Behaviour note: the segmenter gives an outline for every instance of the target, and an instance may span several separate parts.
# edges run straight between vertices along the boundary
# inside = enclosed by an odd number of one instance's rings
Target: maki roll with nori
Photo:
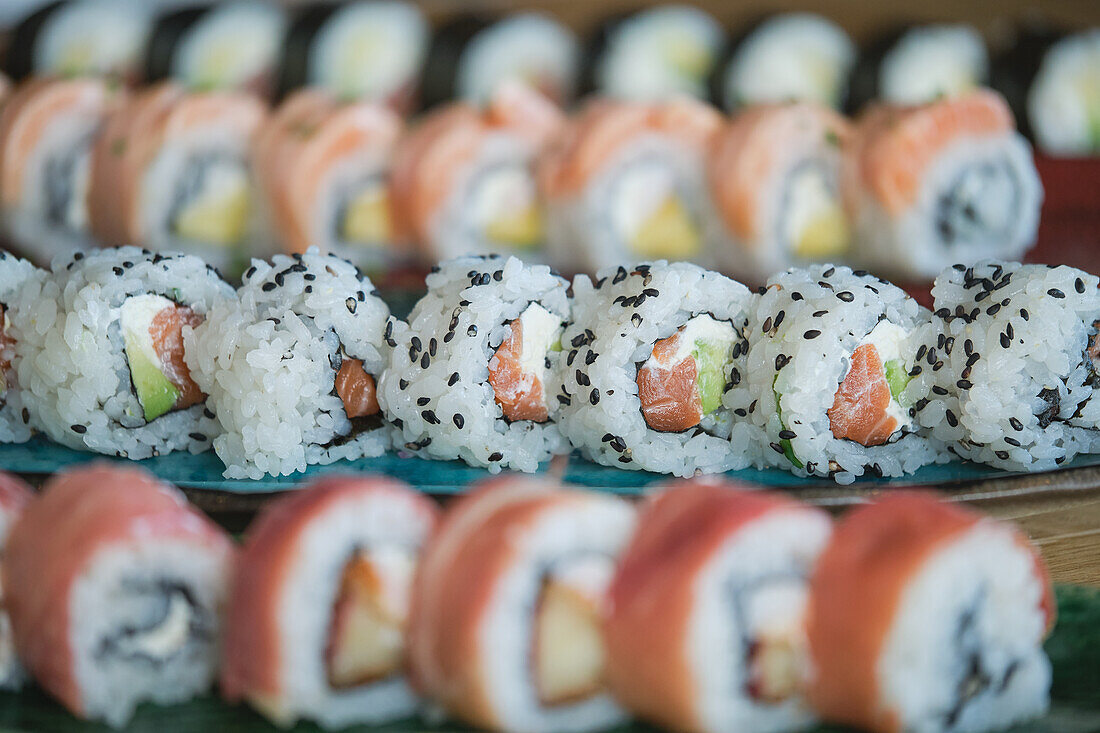
[[[657,262],[601,270],[594,284],[586,275],[574,279],[574,314],[562,337],[561,385],[552,398],[559,403],[561,430],[572,444],[593,460],[614,467],[690,476],[697,472],[714,473],[746,467],[752,460],[747,441],[730,441],[734,416],[722,406],[723,395],[744,378],[742,357],[747,348],[743,331],[751,294],[743,285],[692,264]]]
[[[842,28],[824,17],[809,13],[790,13],[773,16],[748,31],[738,43],[734,44],[728,61],[719,71],[716,80],[716,97],[728,110],[755,104],[797,101],[815,102],[838,109],[842,108],[847,97],[849,78],[857,56],[855,45]]]
[[[903,277],[931,279],[950,263],[970,264],[984,258],[1019,258],[1034,245],[1043,193],[1029,144],[1016,131],[1011,111],[1001,96],[989,90],[978,90],[959,97],[941,99],[914,107],[883,105],[872,107],[859,118],[850,157],[846,196],[857,231],[852,259],[881,273],[892,273]]]
[[[410,671],[416,686],[455,718],[483,730],[534,733],[580,733],[612,729],[626,718],[605,687],[606,651],[601,635],[607,606],[606,592],[617,556],[629,539],[634,523],[633,506],[619,498],[599,493],[564,489],[548,481],[508,475],[486,481],[453,504],[422,554],[414,584],[408,640]]]
[[[813,573],[806,617],[811,658],[810,701],[824,721],[879,733],[921,731],[929,733],[999,731],[1043,714],[1048,708],[1052,669],[1041,644],[1054,623],[1054,602],[1049,576],[1038,551],[1014,525],[998,522],[929,494],[885,491],[882,498],[852,511],[839,522]]]
[[[535,162],[565,122],[560,109],[521,82],[511,81],[500,85],[484,108],[459,101],[425,116],[400,142],[394,154],[390,187],[400,236],[411,241],[425,264],[468,254],[513,253],[540,260],[544,236],[544,213],[536,182]]]
[[[32,297],[46,273],[36,268],[30,263],[0,249],[0,443],[22,443],[30,439],[33,432],[30,413],[26,407],[18,379],[16,343],[22,338],[23,327],[34,328],[33,321],[23,318],[13,321],[13,306],[24,303],[29,308],[33,307],[27,298]]]
[[[142,0],[73,0],[69,2],[51,2],[25,19],[14,29],[6,57],[5,72],[17,81],[32,75],[104,75],[131,85],[142,80],[142,60],[152,28],[153,18],[151,4]]]
[[[269,504],[248,529],[227,609],[221,691],[230,700],[246,699],[277,725],[288,726],[301,718],[316,720],[328,729],[366,723],[380,724],[410,717],[420,705],[406,678],[404,634],[410,611],[410,592],[420,550],[436,526],[439,510],[430,498],[395,480],[371,477],[322,479]]]
[[[216,675],[221,643],[221,617],[234,560],[234,548],[228,534],[188,504],[182,493],[140,469],[98,463],[56,474],[44,485],[40,498],[29,503],[10,534],[2,563],[6,608],[9,612],[18,656],[39,685],[79,718],[102,721],[121,729],[141,702],[167,705],[183,702],[207,691]]]
[[[742,369],[743,381],[726,395],[725,404],[741,421],[735,424],[734,439],[754,442],[761,463],[789,470],[800,476],[826,476],[848,484],[865,472],[881,476],[902,476],[930,462],[947,460],[942,447],[927,437],[914,416],[919,387],[912,379],[928,367],[918,361],[918,338],[930,315],[899,288],[866,273],[828,264],[793,268],[770,279],[760,297],[755,299],[747,328],[748,354]]]
[[[658,5],[604,23],[592,42],[587,61],[590,77],[586,85],[589,91],[614,98],[647,102],[665,101],[686,95],[702,99],[708,98],[708,83],[725,41],[725,31],[713,17],[701,9],[688,5]]]
[[[9,533],[25,507],[35,497],[30,486],[14,475],[0,472],[0,558],[6,549]],[[0,605],[0,690],[19,690],[25,681],[25,673],[16,656],[10,620],[6,611]],[[0,588],[0,601],[3,601],[3,590]]]
[[[635,534],[620,558],[609,592],[609,614],[606,625],[608,685],[632,713],[667,730],[713,733],[732,731],[797,731],[809,727],[813,718],[802,696],[808,661],[804,622],[810,573],[831,532],[828,514],[786,498],[715,480],[676,483],[648,502],[641,510]]]
[[[319,86],[342,98],[368,100],[390,105],[402,113],[410,111],[415,103],[420,73],[428,50],[429,30],[426,18],[416,5],[398,0],[362,0],[341,4],[314,4],[296,17],[287,36],[279,83],[281,95],[285,95],[303,86]]]
[[[1093,397],[1100,380],[1100,345],[1097,334],[1100,312],[1099,278],[1071,267],[985,261],[968,268],[961,264],[943,271],[933,289],[935,315],[918,352],[923,371],[915,381],[916,419],[950,446],[955,455],[1010,470],[1052,470],[1080,453],[1100,450],[1100,400]]]
[[[428,293],[417,303],[409,317],[409,331],[395,337],[391,359],[379,383],[379,398],[387,416],[402,432],[398,446],[422,456],[444,460],[458,458],[496,473],[503,468],[531,472],[554,455],[569,452],[557,424],[560,402],[556,399],[563,324],[571,318],[566,282],[544,265],[526,265],[515,257],[469,256],[440,263],[427,278]]]
[[[198,385],[209,394],[210,414],[216,414],[221,433],[214,439],[214,449],[226,467],[226,477],[255,479],[301,472],[309,465],[381,455],[391,446],[391,430],[381,415],[376,387],[391,346],[403,328],[377,294],[371,282],[349,262],[313,249],[301,254],[275,256],[270,263],[254,260],[235,299],[221,302],[201,326],[185,335],[186,361]]]
[[[184,251],[198,254],[227,275],[239,273],[254,247],[257,228],[254,187],[248,159],[250,139],[267,113],[262,103],[252,95],[236,92],[190,92],[174,82],[164,82],[135,94],[109,116],[93,148],[88,204],[91,231],[102,245],[138,244],[159,251]]]
[[[842,195],[843,156],[851,141],[851,125],[840,115],[826,107],[812,103],[793,103],[782,105],[758,105],[736,115],[718,135],[709,163],[711,193],[725,228],[726,242],[713,252],[719,267],[761,283],[769,276],[793,264],[846,257],[851,244],[851,226]]]
[[[568,126],[539,162],[539,180],[547,211],[547,244],[550,260],[564,271],[591,273],[606,267],[660,258],[675,260],[709,260],[723,239],[707,186],[706,162],[723,119],[710,105],[689,99],[654,104],[605,100],[593,101],[569,121]]]
[[[850,105],[854,110],[874,100],[898,104],[922,104],[947,96],[957,96],[989,83],[990,59],[984,39],[973,26],[962,24],[939,24],[913,27],[889,34],[876,42],[866,52],[853,73]]]
[[[37,262],[48,263],[54,256],[88,248],[91,244],[88,204],[92,147],[108,116],[123,100],[113,83],[95,78],[66,79],[42,77],[24,82],[13,93],[0,114],[0,202],[2,206],[3,228],[15,247]]]
[[[577,87],[580,62],[579,44],[572,31],[545,14],[518,11],[493,22],[481,16],[461,16],[450,21],[437,32],[424,70],[422,90],[423,103],[426,107],[457,100],[464,100],[480,105],[488,103],[501,83],[511,80],[520,81],[534,88],[559,106],[572,102]]]
[[[409,256],[399,244],[393,215],[389,181],[392,153],[403,130],[402,120],[389,108],[373,102],[341,102],[328,91],[306,88],[288,97],[257,131],[252,144],[252,162],[265,220],[270,226],[269,237],[278,242],[282,251],[302,253],[314,245],[326,253],[335,253],[361,266],[376,269]]]
[[[202,321],[216,301],[233,296],[232,288],[195,256],[158,255],[129,246],[56,259],[52,276],[26,283],[10,314],[17,333],[14,364],[22,398],[34,425],[55,441],[70,447],[139,460],[181,449],[196,453],[207,449],[219,429],[205,403],[206,396],[193,379],[184,357],[183,333]]]
[[[280,7],[264,0],[236,0],[229,2],[191,7],[171,12],[158,19],[150,43],[147,62],[146,81],[155,81],[171,78],[190,88],[204,90],[230,89],[243,90],[265,95],[273,91],[275,75],[286,26],[286,15]]]

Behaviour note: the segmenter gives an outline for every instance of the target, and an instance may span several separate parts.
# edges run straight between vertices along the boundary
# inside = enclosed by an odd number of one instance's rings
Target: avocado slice
[[[797,457],[794,451],[792,443],[789,439],[780,439],[779,444],[783,449],[785,457],[794,465],[798,468],[804,468],[804,464]],[[778,374],[773,380],[773,394],[775,398],[776,409],[780,422],[781,428],[788,429],[783,419],[780,401],[780,394],[775,388],[775,384],[778,378]]]
[[[542,219],[538,206],[532,205],[513,213],[509,212],[490,221],[486,226],[485,235],[489,241],[517,248],[531,248],[538,245],[542,237]]]
[[[127,356],[133,385],[147,422],[155,419],[172,410],[179,396],[179,390],[164,375],[159,368],[136,342],[138,339],[132,337],[128,334],[125,338]]]
[[[214,164],[207,169],[203,178],[205,189],[183,207],[176,218],[174,227],[177,234],[183,238],[227,247],[241,243],[249,223],[251,205],[249,188],[244,172],[230,169],[230,165]]]
[[[390,237],[392,230],[388,193],[383,185],[373,185],[365,188],[349,200],[344,210],[341,228],[341,239],[347,242],[374,244],[387,241]]]
[[[695,342],[692,354],[696,364],[696,383],[700,397],[700,409],[705,416],[720,408],[726,382],[725,368],[728,363],[733,341],[723,340],[700,340]]]
[[[890,389],[891,394],[903,408],[910,405],[903,403],[900,396],[911,380],[905,367],[904,362],[900,359],[894,359],[886,362],[884,366],[886,379]]]
[[[642,224],[633,237],[632,245],[637,254],[646,257],[685,258],[696,254],[701,246],[701,239],[698,229],[686,208],[677,195],[670,195]]]

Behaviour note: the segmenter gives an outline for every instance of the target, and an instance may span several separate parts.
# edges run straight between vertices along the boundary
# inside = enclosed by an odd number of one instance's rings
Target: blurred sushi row
[[[127,92],[96,78],[34,77],[13,90],[0,115],[0,199],[4,228],[14,245],[37,261],[98,244],[196,253],[229,277],[239,275],[251,256],[303,252],[311,246],[349,258],[371,272],[471,254],[505,253],[574,273],[654,259],[688,260],[759,283],[783,267],[817,261],[841,261],[885,275],[929,280],[950,264],[987,258],[1018,259],[1034,244],[1043,194],[1029,146],[1017,131],[1005,99],[985,88],[919,105],[871,104],[855,122],[811,102],[753,105],[728,118],[704,102],[687,99],[649,103],[597,98],[569,117],[539,92],[517,81],[499,85],[483,106],[460,102],[439,107],[407,127],[391,108],[368,102],[345,102],[318,88],[299,90],[271,112],[251,94],[230,91],[196,92],[170,81]]]
[[[825,512],[788,498],[729,483],[699,481],[671,484],[638,506],[609,495],[583,492],[546,480],[508,476],[485,482],[441,511],[431,500],[395,480],[367,477],[327,478],[270,503],[252,523],[240,548],[173,489],[138,469],[95,464],[55,475],[36,498],[12,476],[0,475],[3,538],[4,622],[12,633],[0,639],[6,687],[18,687],[24,670],[76,716],[123,727],[139,702],[179,703],[206,692],[216,679],[227,702],[245,701],[280,727],[310,719],[329,729],[402,720],[433,707],[447,717],[489,731],[588,733],[608,729],[634,718],[675,731],[770,733],[805,730],[819,719],[868,731],[994,731],[1043,714],[1048,707],[1052,668],[1041,646],[1055,616],[1050,580],[1037,550],[1018,529],[923,493],[891,493],[833,523]]]
[[[458,99],[482,105],[502,81],[517,78],[535,86],[559,105],[567,106],[584,93],[652,103],[687,94],[732,109],[764,103],[807,101],[853,112],[873,98],[899,104],[919,104],[991,83],[1011,100],[1022,125],[1042,149],[1056,155],[1088,156],[1100,152],[1100,29],[1068,35],[1032,24],[991,55],[981,34],[972,26],[947,24],[907,27],[884,35],[860,50],[843,29],[821,15],[790,13],[765,17],[731,38],[717,19],[690,5],[661,5],[606,19],[585,43],[550,15],[519,11],[502,17],[460,13],[433,29],[417,5],[396,0],[317,4],[293,14],[262,0],[246,0],[190,6],[160,15],[139,0],[74,0],[49,4],[15,28],[6,66],[9,75],[106,73],[128,82],[174,78],[197,89],[242,89],[284,97],[299,86],[321,86],[342,99],[356,98],[389,103],[402,113]]]
[[[499,256],[466,256],[439,263],[427,278],[427,291],[405,321],[394,317],[367,277],[345,260],[316,251],[253,261],[236,291],[193,255],[159,254],[131,247],[58,258],[49,272],[7,255],[0,259],[4,380],[0,394],[0,441],[22,443],[37,431],[70,448],[135,459],[181,451],[216,451],[229,478],[254,479],[303,471],[308,466],[390,453],[529,473],[572,451],[607,466],[685,476],[757,467],[850,483],[860,476],[905,476],[929,464],[961,457],[1011,471],[1053,470],[1080,454],[1100,452],[1100,337],[1100,279],[1077,269],[991,260],[945,269],[933,286],[934,313],[920,306],[901,289],[864,271],[824,263],[775,273],[756,294],[734,280],[688,263],[648,262],[566,280],[545,267]]]

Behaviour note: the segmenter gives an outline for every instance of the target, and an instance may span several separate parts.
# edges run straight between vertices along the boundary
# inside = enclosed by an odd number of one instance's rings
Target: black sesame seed
[[[772,330],[773,321],[772,317],[769,316],[764,322],[762,326],[762,333],[767,333]]]
[[[589,400],[592,405],[598,404],[600,397],[600,393],[598,388],[593,388],[593,390],[591,391]]]
[[[612,434],[610,433],[606,433],[602,436],[601,441],[604,442],[609,442],[615,438],[616,437]]]
[[[455,335],[454,331],[448,331],[443,338],[443,343],[448,343],[453,339]]]
[[[113,273],[117,276],[121,276],[123,275],[125,271],[120,267],[116,266],[112,268]]]
[[[503,278],[503,274],[502,270],[498,270],[492,273],[492,277],[495,281],[500,282]]]
[[[573,349],[568,353],[566,362],[567,366],[572,366],[574,360],[578,353],[578,349]]]
[[[930,403],[930,400],[926,398],[922,398],[916,402],[914,406],[914,413],[921,411]]]
[[[420,413],[423,419],[430,424],[440,424],[440,422],[433,410],[424,410]]]
[[[457,428],[462,429],[464,425],[464,418],[462,414],[456,413],[452,417],[452,422]]]
[[[986,314],[990,316],[994,316],[1001,309],[1001,305],[999,303],[995,303],[995,304],[986,309]]]
[[[460,377],[457,371],[451,374],[447,382],[448,386],[453,386],[460,381]]]
[[[424,353],[421,359],[420,363],[422,369],[427,369],[430,364],[430,356],[426,353]]]
[[[754,412],[758,402],[758,400],[753,400],[748,409],[750,413]]]
[[[660,293],[657,289],[651,288],[645,288],[642,292],[642,294],[648,297],[658,297]]]
[[[795,432],[788,429],[784,429],[779,432],[778,435],[779,438],[788,440],[796,438],[798,436]]]
[[[1000,344],[1004,349],[1008,349],[1011,343],[1011,340],[1006,333],[1001,333],[999,338]]]
[[[909,373],[908,373],[910,377],[915,377],[922,373],[922,368],[919,364],[913,366]]]
[[[933,372],[938,371],[943,368],[944,364],[943,360],[938,360],[932,367]]]
[[[1010,417],[1009,422],[1013,429],[1017,431],[1023,431],[1023,425],[1021,421],[1014,417]]]
[[[741,376],[739,370],[734,367],[731,371],[730,381],[728,387],[727,385],[727,390],[732,387],[737,386],[741,381]]]
[[[617,284],[625,280],[628,274],[624,267],[620,266],[612,280],[612,284]]]
[[[348,297],[345,302],[346,307],[349,313],[353,314],[356,312],[357,302],[353,297]]]
[[[597,358],[597,354],[593,351],[589,350],[586,355],[585,360],[585,364],[590,365],[595,362]]]
[[[642,322],[642,317],[637,313],[633,313],[631,316],[631,320],[632,324],[636,327],[640,326]]]
[[[207,440],[207,436],[202,433],[196,432],[192,432],[187,435],[192,440],[198,442],[204,442]]]
[[[1075,291],[1082,295],[1085,291],[1085,286],[1083,281],[1079,276],[1075,281]]]
[[[1021,443],[1016,439],[1009,436],[1004,437],[1004,442],[1014,447],[1020,447]]]
[[[1014,336],[1014,331],[1013,327],[1011,323],[1006,326],[1005,333],[1011,341]]]
[[[492,453],[488,457],[488,461],[493,462],[498,462],[503,459],[503,455],[500,451]]]
[[[835,272],[835,267],[830,267],[822,273],[822,276],[826,278],[831,277]]]
[[[780,310],[776,315],[773,327],[777,329],[779,328],[785,316],[785,311]]]
[[[313,289],[313,285],[309,285],[305,286],[304,291],[307,294],[312,293]]]
[[[778,354],[775,360],[775,370],[779,371],[785,367],[790,361],[790,357],[784,354]]]
[[[399,389],[403,391],[407,389],[409,385],[408,381],[402,378],[403,379],[399,379]]]
[[[473,337],[477,335],[477,325],[470,325],[467,330],[467,334],[469,337]]]
[[[974,353],[967,359],[966,366],[971,368],[975,364],[980,360],[980,354]]]
[[[974,351],[974,347],[973,343],[971,339],[966,339],[964,342],[964,351],[967,356],[973,355]]]
[[[955,337],[950,337],[946,339],[943,347],[946,354],[950,356],[952,352],[955,341]]]
[[[1020,311],[1020,315],[1021,317],[1025,322],[1029,320],[1029,314],[1027,310],[1021,307]]]
[[[303,275],[303,279],[307,281],[313,281],[316,279],[316,275],[311,273],[308,273]]]
[[[586,373],[578,369],[575,373],[576,381],[582,386],[590,386],[591,384],[590,380]]]
[[[570,342],[572,346],[578,348],[586,344],[586,335],[582,333],[574,337]]]
[[[960,375],[961,379],[968,380],[972,372],[972,366],[966,366],[962,371]]]
[[[952,427],[957,427],[959,423],[958,419],[952,411],[948,409],[945,414],[948,424]]]
[[[623,463],[628,463],[632,461],[632,460],[631,456],[624,454],[625,455],[621,455],[618,459],[618,462]]]
[[[747,417],[747,413],[745,409],[741,408],[738,408],[734,410],[734,412],[738,417],[743,417],[741,418]]]
[[[429,342],[429,353],[432,357],[436,357],[437,349],[438,344],[436,339],[432,338]]]
[[[560,403],[565,406],[570,406],[571,402],[570,398],[564,395],[558,394],[557,398]]]
[[[261,289],[265,292],[269,292],[273,290],[278,286],[273,282],[267,282],[262,285]]]
[[[931,388],[933,393],[942,396],[948,395],[948,390],[938,385],[935,385]]]
[[[1009,460],[1009,452],[1002,450],[998,450],[994,452],[998,459],[1005,460]]]
[[[852,302],[854,299],[854,295],[849,291],[842,291],[838,293],[837,292],[836,297],[842,301],[847,302]]]
[[[956,381],[956,386],[961,390],[968,390],[972,388],[973,384],[969,380],[965,379],[960,379]]]
[[[834,287],[829,283],[822,281],[818,281],[818,285],[829,290],[834,290]]]
[[[768,445],[775,451],[780,454],[784,454],[785,452],[783,447],[779,443],[775,442],[772,442]]]
[[[801,293],[797,291],[793,291],[790,296],[792,301],[800,301],[804,299],[804,297]]]
[[[1065,295],[1060,289],[1052,288],[1047,290],[1047,294],[1056,299],[1064,299]]]
[[[421,397],[416,400],[416,404],[419,406],[426,406],[430,401],[430,397]]]
[[[922,344],[917,351],[916,358],[918,361],[923,358],[927,351],[927,345]]]
[[[84,434],[87,430],[87,426],[78,424],[74,424],[70,426],[72,431],[79,434]]]

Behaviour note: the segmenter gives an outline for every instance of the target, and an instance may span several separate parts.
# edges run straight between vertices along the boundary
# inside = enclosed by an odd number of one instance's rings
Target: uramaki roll
[[[1050,581],[1038,552],[1016,528],[944,502],[932,494],[898,492],[853,511],[839,523],[813,574],[806,620],[814,673],[808,697],[823,719],[875,732],[1000,730],[1046,711],[1052,670],[1041,644],[1055,617]]]
[[[605,626],[608,655],[608,681],[616,697],[635,715],[671,730],[705,733],[724,731],[788,731],[807,727],[813,718],[801,696],[808,661],[803,620],[810,572],[832,529],[827,514],[779,495],[744,490],[732,483],[699,481],[675,484],[642,509],[634,538],[623,553],[609,592],[609,612]]]
[[[412,676],[420,690],[462,721],[486,729],[532,733],[598,731],[622,721],[622,713],[604,690],[604,651],[600,631],[604,590],[612,574],[614,559],[627,540],[635,518],[630,504],[607,495],[560,489],[547,481],[504,476],[487,482],[453,506],[422,556],[413,592],[413,608],[408,641]]]
[[[0,472],[0,559],[3,554],[11,528],[20,516],[24,508],[33,498],[33,494],[29,486],[17,477],[11,474]],[[17,689],[23,684],[24,674],[16,656],[10,620],[3,604],[3,591],[0,587],[0,689]]]
[[[40,497],[27,506],[11,533],[3,560],[5,597],[19,657],[36,681],[75,715],[121,727],[143,700],[166,704],[185,701],[206,690],[214,678],[219,655],[222,610],[233,560],[233,546],[227,534],[187,504],[182,494],[143,471],[100,463],[58,474],[46,484]]]
[[[250,528],[241,556],[227,616],[222,691],[231,700],[244,698],[277,724],[290,725],[298,718],[312,719],[330,728],[359,723],[381,723],[412,714],[418,703],[405,678],[404,632],[409,608],[409,593],[419,549],[435,526],[438,510],[432,501],[399,482],[382,478],[325,478],[269,506]]]

